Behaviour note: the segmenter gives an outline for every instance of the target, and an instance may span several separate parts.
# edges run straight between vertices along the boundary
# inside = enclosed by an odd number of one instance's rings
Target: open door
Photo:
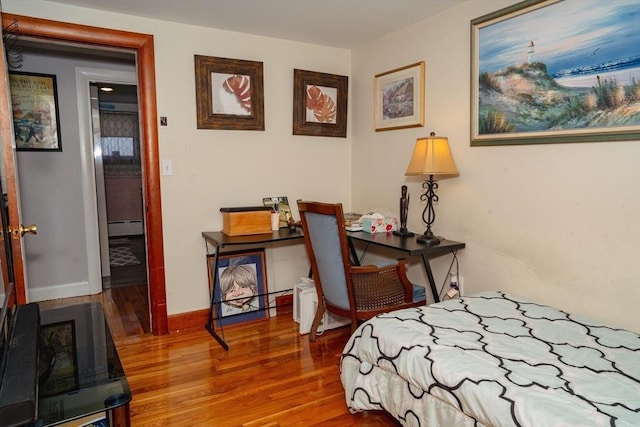
[[[155,78],[154,47],[152,35],[61,22],[0,12],[2,27],[6,28],[16,21],[19,26],[20,37],[30,37],[64,43],[77,43],[85,46],[94,46],[110,49],[115,48],[131,51],[136,55],[138,90],[138,97],[140,105],[140,123],[145,154],[142,168],[146,171],[144,181],[144,220],[147,239],[147,250],[150,310],[152,332],[157,335],[168,334],[168,323],[165,282],[160,181],[160,163],[159,159]],[[5,170],[12,240],[15,245],[11,251],[17,255],[14,259],[14,270],[16,274],[16,286],[22,301],[26,301],[26,284],[23,251],[20,238],[25,228],[20,226],[17,174],[14,148],[6,60],[3,54],[0,66],[0,131],[2,158]]]
[[[10,297],[16,293],[10,291],[10,286],[14,286],[14,280],[11,257],[11,247],[10,236],[6,204],[4,194],[4,177],[0,175],[0,197],[0,215],[2,222],[2,228],[0,231],[0,265],[1,271],[0,304],[0,310],[7,297],[14,301],[15,297]],[[0,342],[2,339],[2,335],[4,331],[0,329]],[[9,301],[8,306],[10,306],[13,301]],[[4,320],[0,316],[0,323]]]
[[[11,102],[9,87],[8,69],[6,60],[4,41],[0,36],[0,135],[1,141],[0,148],[3,167],[1,171],[4,185],[3,191],[8,215],[9,236],[4,236],[11,239],[11,254],[6,254],[12,258],[16,294],[18,304],[25,304],[27,300],[27,286],[24,267],[24,258],[21,237],[27,232],[36,232],[35,226],[25,228],[21,221],[18,180],[14,133],[13,128]]]

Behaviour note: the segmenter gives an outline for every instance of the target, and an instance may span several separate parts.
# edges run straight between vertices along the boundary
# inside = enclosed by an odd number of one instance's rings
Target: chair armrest
[[[400,259],[392,265],[381,267],[375,265],[357,266],[351,266],[349,269],[355,295],[356,307],[361,311],[368,311],[385,310],[392,306],[399,306],[413,302],[413,286],[406,276],[406,271],[407,259]]]

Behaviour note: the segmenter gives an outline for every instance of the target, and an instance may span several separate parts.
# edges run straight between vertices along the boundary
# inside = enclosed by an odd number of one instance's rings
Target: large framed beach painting
[[[624,140],[640,140],[640,0],[528,0],[471,21],[471,146]]]

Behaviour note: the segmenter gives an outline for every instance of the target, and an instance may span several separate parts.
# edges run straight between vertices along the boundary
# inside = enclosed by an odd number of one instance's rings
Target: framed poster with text
[[[20,72],[10,72],[9,75],[12,107],[16,150],[21,151],[61,151],[60,127],[56,77],[55,75]]]

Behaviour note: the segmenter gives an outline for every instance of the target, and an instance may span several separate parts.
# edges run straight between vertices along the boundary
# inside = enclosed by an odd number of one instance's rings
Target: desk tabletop
[[[353,232],[347,231],[347,236],[351,239],[358,241],[380,245],[399,250],[411,255],[430,254],[435,254],[448,252],[465,248],[465,243],[448,240],[441,241],[439,245],[425,245],[417,242],[415,237],[405,237],[397,236],[392,233],[366,233],[362,231]],[[225,234],[220,231],[214,231],[202,232],[202,237],[209,243],[223,247],[227,246],[272,243],[273,242],[299,239],[303,239],[304,235],[301,229],[297,228],[293,230],[285,227],[270,233],[236,236],[230,236]]]
[[[428,245],[422,244],[416,241],[417,235],[412,237],[403,237],[395,235],[391,232],[383,233],[366,233],[362,231],[351,232],[347,230],[347,236],[351,239],[358,241],[384,246],[404,252],[410,255],[434,254],[449,252],[465,248],[465,243],[455,241],[445,240],[441,241],[439,245]]]
[[[47,348],[53,348],[56,354],[55,362],[49,376],[39,389],[38,414],[44,426],[54,425],[109,410],[128,403],[131,399],[131,392],[100,303],[88,303],[41,311],[41,333]]]
[[[202,232],[202,237],[209,243],[223,247],[226,246],[252,244],[259,244],[298,239],[303,239],[304,235],[301,229],[290,230],[289,228],[280,228],[279,230],[269,233],[235,236],[230,236],[218,231]]]

